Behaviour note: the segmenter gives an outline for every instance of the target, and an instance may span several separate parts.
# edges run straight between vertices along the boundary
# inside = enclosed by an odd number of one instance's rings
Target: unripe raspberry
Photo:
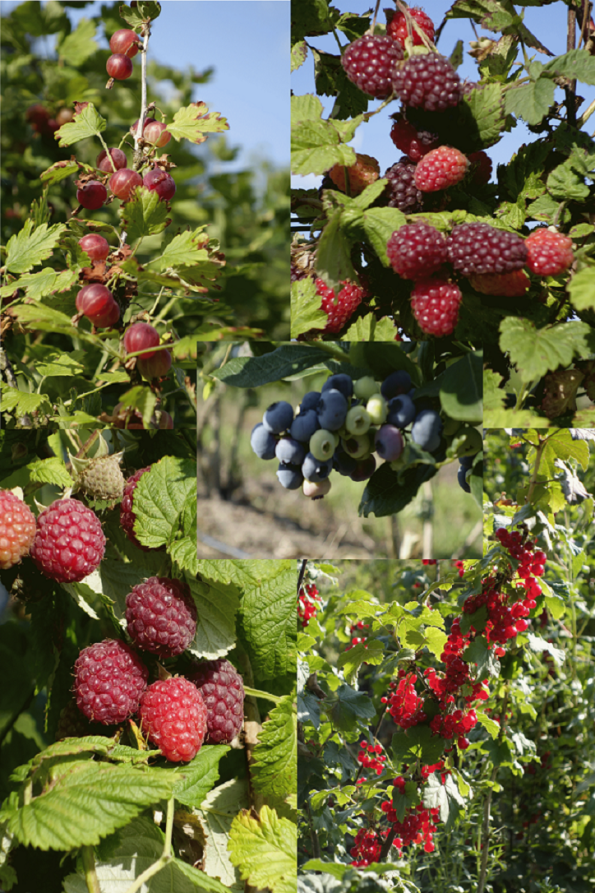
[[[146,687],[148,676],[148,670],[131,647],[122,641],[107,639],[83,649],[76,660],[74,667],[75,678],[74,687],[78,707],[89,720],[108,725],[122,722],[136,713],[138,709],[140,698]]]
[[[529,278],[524,270],[518,270],[507,273],[497,273],[471,274],[468,279],[475,290],[488,295],[506,297],[522,297],[526,292],[530,286],[530,282]]]
[[[415,173],[415,185],[423,192],[433,192],[445,189],[458,183],[464,179],[469,165],[467,157],[457,149],[446,146],[441,146],[427,153],[417,165]]]
[[[341,63],[349,79],[361,90],[370,96],[385,99],[393,92],[392,78],[397,62],[403,58],[403,51],[401,46],[390,37],[367,34],[352,42],[344,51],[341,59]]]
[[[574,260],[571,238],[558,232],[554,232],[548,229],[540,228],[530,234],[524,241],[527,248],[527,266],[530,271],[540,276],[546,276],[557,275],[563,272],[571,266]]]
[[[59,582],[78,582],[97,569],[104,555],[106,542],[100,522],[94,512],[75,499],[61,499],[54,502],[40,513],[37,520],[37,529],[31,549],[31,556],[39,570],[46,576]]]
[[[140,714],[142,731],[147,734],[150,741],[158,747],[166,758],[173,762],[188,762],[194,758],[202,746],[207,730],[207,709],[201,694],[194,684],[188,679],[174,676],[164,680],[159,680],[148,687],[142,696],[140,704]]]
[[[9,490],[0,490],[0,569],[7,569],[20,562],[23,557],[28,554],[36,532],[36,519],[28,505]]]
[[[440,337],[451,334],[455,329],[457,323],[459,307],[462,297],[461,292],[457,285],[444,279],[434,278],[418,279],[413,290],[411,306],[415,317],[420,327],[424,333]]]
[[[196,630],[197,613],[195,604],[187,584],[181,581],[155,576],[134,587],[126,598],[126,620],[128,632],[138,648],[168,658],[182,653],[193,640]]]
[[[105,456],[91,460],[78,477],[78,487],[85,492],[96,499],[110,501],[118,500],[122,497],[124,488],[124,478],[119,463],[119,459],[113,456]]]
[[[218,659],[204,662],[189,677],[201,693],[207,708],[207,732],[206,743],[215,744],[230,743],[242,728],[243,718],[244,691],[242,678],[230,662],[224,659]]]
[[[360,194],[366,187],[379,178],[380,170],[378,162],[376,159],[370,156],[356,153],[356,163],[346,168],[342,165],[336,164],[329,170],[328,175],[335,185],[343,192],[347,191],[345,172],[347,170],[350,194],[354,196]]]

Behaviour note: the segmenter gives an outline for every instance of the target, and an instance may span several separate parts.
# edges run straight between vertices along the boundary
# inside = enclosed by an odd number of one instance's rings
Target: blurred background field
[[[242,557],[233,553],[236,549],[251,557],[280,558],[307,556],[311,558],[351,558],[380,557],[401,558],[446,557],[475,558],[481,555],[481,510],[470,495],[463,492],[457,482],[458,462],[447,465],[430,481],[423,485],[415,499],[398,515],[380,518],[358,516],[358,506],[365,486],[333,472],[331,492],[324,499],[312,501],[304,497],[301,490],[283,490],[276,477],[277,460],[263,461],[256,457],[250,446],[250,433],[272,401],[284,399],[296,408],[306,391],[320,389],[328,374],[318,372],[290,382],[279,382],[254,389],[234,388],[217,381],[212,390],[201,403],[204,380],[198,382],[198,501],[199,557]],[[209,370],[209,359],[203,355],[203,374]]]

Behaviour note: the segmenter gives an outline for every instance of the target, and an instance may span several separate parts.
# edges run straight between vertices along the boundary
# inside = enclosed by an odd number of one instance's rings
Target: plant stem
[[[101,893],[101,889],[98,878],[96,873],[94,857],[94,851],[92,846],[84,846],[82,849],[82,860],[85,879],[89,893]]]
[[[250,696],[268,700],[272,701],[276,704],[280,704],[282,700],[282,696],[277,696],[264,691],[259,690],[251,688],[244,686],[244,692]]]
[[[165,839],[163,852],[160,858],[147,869],[139,875],[131,885],[126,889],[125,893],[136,893],[140,890],[144,883],[160,871],[172,859],[171,846],[173,828],[175,799],[172,796],[168,802],[167,809]]]
[[[297,590],[298,596],[302,586],[305,573],[307,565],[307,559],[303,559],[302,562],[299,573],[297,586]]]

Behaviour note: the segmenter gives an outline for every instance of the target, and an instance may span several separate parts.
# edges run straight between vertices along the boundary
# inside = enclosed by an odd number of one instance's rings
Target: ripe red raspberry
[[[570,267],[574,260],[571,238],[560,233],[543,228],[538,228],[525,239],[525,244],[527,248],[527,266],[531,272],[541,276],[557,275]]]
[[[89,646],[81,651],[74,665],[75,682],[74,689],[78,708],[90,720],[110,725],[122,722],[137,712],[141,696],[147,685],[148,671],[138,656],[129,645],[119,640],[107,639],[101,642]]]
[[[461,292],[457,285],[444,279],[431,278],[417,280],[412,293],[412,307],[413,313],[420,327],[425,334],[439,336],[451,335],[457,325],[459,307],[462,297]]]
[[[126,610],[125,614],[128,632],[138,648],[165,657],[172,657],[182,653],[193,640],[196,630],[197,610],[188,586],[183,581],[154,576],[134,587],[126,598]]]
[[[404,13],[400,11],[395,11],[387,22],[387,34],[394,40],[399,42],[403,45],[407,37],[411,34],[414,45],[423,45],[423,39],[417,31],[412,25],[408,32],[407,19]],[[421,8],[415,7],[411,7],[408,11],[414,21],[428,38],[432,43],[434,39],[434,24],[427,14]],[[387,20],[388,16],[390,11],[387,11]]]
[[[470,154],[468,157],[469,161],[472,166],[471,182],[477,185],[484,185],[488,183],[490,179],[493,167],[491,158],[483,151],[479,151]]]
[[[431,53],[425,55],[413,56],[401,67],[397,68],[393,76],[393,88],[405,105],[430,111],[442,111],[455,106],[460,102],[462,94],[460,78],[448,60],[440,55]]]
[[[505,273],[520,269],[526,264],[527,248],[524,240],[516,234],[481,223],[470,223],[455,226],[448,240],[448,257],[454,268],[466,276],[473,273]]]
[[[423,192],[433,192],[445,189],[458,183],[464,179],[468,168],[469,162],[466,156],[457,149],[446,146],[441,146],[427,153],[417,165],[415,173],[415,184]]]
[[[144,546],[139,542],[134,533],[134,525],[136,518],[133,508],[133,502],[134,492],[141,476],[146,472],[150,470],[151,466],[148,466],[134,473],[126,482],[120,508],[120,524],[129,540],[133,543],[140,549],[144,551],[150,551],[149,547]]]
[[[36,532],[36,519],[30,508],[10,490],[0,490],[0,569],[7,569],[20,562],[23,556],[28,554]]]
[[[149,740],[158,747],[166,758],[173,762],[187,762],[194,758],[202,746],[207,730],[207,709],[202,696],[194,684],[186,678],[174,676],[164,680],[156,681],[147,688],[140,701],[140,715],[143,732],[148,735]]]
[[[424,156],[433,149],[437,148],[439,144],[439,137],[436,135],[427,131],[417,131],[416,127],[400,115],[396,117],[390,132],[390,136],[396,147],[411,159],[412,161],[417,162]]]
[[[327,314],[328,320],[324,333],[339,333],[360,304],[362,299],[367,293],[363,288],[347,281],[342,282],[343,287],[336,297],[333,289],[327,286],[322,279],[316,279],[316,291],[322,298],[321,309]]]
[[[359,194],[370,184],[379,178],[380,168],[377,160],[371,156],[356,153],[356,164],[347,167],[350,194],[354,196]],[[328,171],[328,175],[334,184],[343,192],[347,192],[345,173],[346,167],[337,163]]]
[[[206,743],[215,744],[229,744],[242,728],[243,720],[244,689],[242,677],[231,663],[225,659],[209,660],[202,664],[189,677],[201,693],[207,708],[207,732]]]
[[[403,58],[403,51],[401,46],[390,37],[367,34],[352,42],[345,50],[341,59],[342,65],[349,79],[361,90],[370,96],[385,99],[393,93],[392,77],[397,62]]]
[[[481,293],[489,295],[505,297],[522,297],[526,292],[530,286],[530,280],[524,270],[518,270],[507,273],[470,274],[469,280],[474,289]]]
[[[383,175],[389,182],[387,186],[388,202],[388,207],[396,207],[400,210],[411,213],[422,209],[423,193],[415,186],[415,165],[405,160],[393,164]]]
[[[37,529],[30,553],[37,567],[45,576],[60,582],[78,582],[97,569],[104,556],[106,541],[100,522],[95,513],[78,500],[70,498],[57,500],[41,512],[37,520]]]
[[[401,277],[414,280],[426,277],[435,272],[444,264],[447,258],[447,243],[445,238],[436,228],[424,223],[417,223],[403,225],[398,231],[393,232],[387,243],[387,255],[392,267]]]

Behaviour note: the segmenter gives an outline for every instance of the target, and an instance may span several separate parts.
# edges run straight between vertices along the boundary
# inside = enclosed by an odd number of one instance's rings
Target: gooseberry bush
[[[222,141],[229,127],[225,117],[191,98],[196,84],[208,80],[209,72],[184,75],[151,59],[151,34],[159,27],[160,3],[104,6],[101,14],[72,28],[64,9],[41,22],[42,33],[60,31],[54,59],[37,60],[25,90],[11,70],[3,72],[9,100],[3,138],[4,220],[2,258],[2,409],[7,427],[83,424],[94,418],[98,426],[141,424],[146,428],[171,427],[171,419],[186,425],[195,418],[196,398],[187,370],[195,366],[198,341],[224,338],[233,329],[249,337],[261,332],[226,297],[226,275],[236,273],[238,296],[244,293],[256,253],[247,245],[242,270],[232,270],[211,227],[215,190],[205,177],[197,184],[212,156],[229,160],[234,154]],[[3,32],[13,58],[31,48],[26,23],[16,10],[7,18]],[[160,341],[153,359],[127,347],[126,334],[137,324],[150,325]],[[262,223],[256,214],[247,230],[240,214],[226,232],[233,254],[239,257],[237,225],[250,243]],[[218,233],[223,231],[234,180],[219,174]],[[95,42],[98,26],[110,40],[111,56]],[[165,98],[161,84],[170,78],[176,85],[176,96]],[[200,159],[196,151],[210,136],[216,143]],[[35,91],[44,99],[22,110]],[[271,288],[264,283],[262,303],[271,300]],[[242,200],[247,209],[251,202],[247,182]],[[267,214],[267,230],[277,223]],[[25,150],[23,132],[32,145]],[[56,116],[45,120],[58,105]]]
[[[592,218],[595,144],[586,131],[595,105],[576,94],[585,84],[588,97],[595,82],[594,34],[588,6],[577,2],[558,3],[561,29],[568,22],[568,53],[553,57],[546,36],[533,35],[523,22],[522,13],[508,3],[453,3],[445,17],[476,28],[468,52],[477,64],[477,78],[466,82],[457,73],[465,48],[462,38],[453,46],[442,46],[440,26],[427,14],[398,1],[383,12],[376,3],[371,13],[341,12],[329,2],[297,4],[292,8],[292,70],[314,64],[314,92],[292,96],[292,170],[295,175],[323,177],[319,188],[296,188],[292,194],[292,335],[300,339],[420,339],[485,347],[487,408],[491,426],[504,425],[511,414],[526,412],[557,423],[572,414],[578,386],[584,383],[588,395],[594,348],[595,241]],[[384,122],[395,147],[395,162],[383,173],[374,157],[357,153],[349,144],[375,115]],[[522,120],[535,137],[493,173],[488,150]],[[319,49],[316,38],[333,33],[340,53]],[[331,112],[323,119],[322,96],[334,98]]]
[[[592,537],[588,525],[550,527],[532,502],[504,507],[488,513],[486,551],[482,562],[412,561],[303,563],[299,589],[298,730],[299,745],[298,800],[300,811],[298,888],[302,891],[468,891],[536,891],[589,890],[595,876],[592,842],[593,738],[590,667],[593,659]]]
[[[295,886],[296,810],[295,659],[295,565],[286,561],[199,561],[196,546],[196,468],[194,439],[182,431],[131,432],[117,429],[103,433],[81,429],[76,433],[4,432],[0,444],[3,472],[0,482],[1,665],[5,688],[0,733],[0,832],[0,885],[3,890],[20,889],[98,893],[159,889],[225,891],[247,885],[285,893]]]
[[[461,350],[441,353],[427,342],[402,344],[302,344],[260,345],[254,356],[233,356],[212,372],[212,378],[230,386],[250,389],[285,380],[305,379],[314,372],[330,372],[320,391],[313,391],[305,381],[298,408],[282,399],[269,406],[251,434],[251,447],[258,457],[269,462],[282,488],[301,489],[306,497],[320,499],[330,491],[332,476],[344,475],[364,485],[358,513],[380,517],[400,512],[415,496],[420,487],[448,463],[459,462],[459,485],[481,506],[482,480],[482,436],[475,426],[481,423],[481,352]]]

